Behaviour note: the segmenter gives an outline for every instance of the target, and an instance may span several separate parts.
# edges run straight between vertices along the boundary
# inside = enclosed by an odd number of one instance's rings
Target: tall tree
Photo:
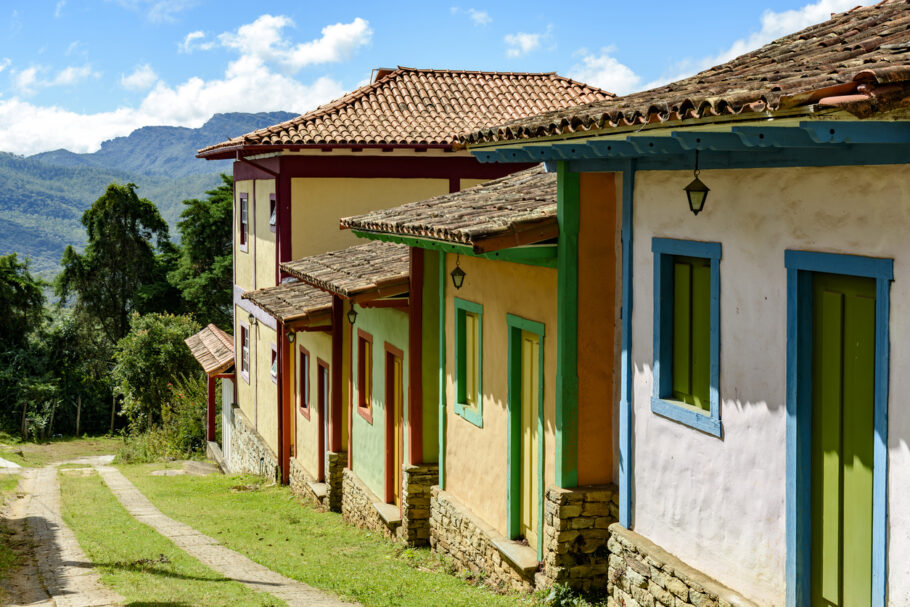
[[[19,261],[16,252],[8,255],[0,256],[0,335],[4,336],[0,344],[0,348],[7,350],[21,347],[24,343],[27,335],[41,324],[44,318],[44,298],[43,291],[44,283],[30,274],[28,260]]]
[[[185,206],[177,225],[181,236],[181,255],[176,269],[169,274],[169,279],[173,285],[180,289],[187,308],[201,324],[213,323],[228,328],[232,321],[231,307],[232,301],[232,235],[233,179],[230,175],[221,174],[223,184],[207,193],[207,198],[203,200],[195,199],[182,201]]]
[[[66,300],[75,294],[75,307],[78,313],[96,321],[110,343],[114,345],[129,332],[130,314],[135,311],[142,313],[162,310],[168,303],[162,295],[167,289],[167,285],[162,285],[162,253],[168,251],[170,244],[167,225],[152,202],[138,197],[135,184],[126,185],[110,184],[105,193],[83,214],[82,223],[87,232],[88,242],[84,252],[80,254],[70,245],[65,249],[62,260],[63,271],[58,277],[56,288],[61,300]],[[174,301],[172,306],[179,310],[180,302]]]

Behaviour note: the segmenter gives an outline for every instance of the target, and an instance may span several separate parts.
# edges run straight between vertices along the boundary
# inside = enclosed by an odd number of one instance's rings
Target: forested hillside
[[[71,244],[80,249],[85,245],[85,234],[80,222],[81,214],[103,194],[109,183],[136,183],[139,196],[154,201],[176,240],[175,224],[181,211],[181,200],[201,197],[220,183],[219,172],[230,172],[230,161],[209,162],[193,158],[197,149],[293,117],[287,111],[255,114],[217,114],[199,129],[172,127],[144,127],[127,136],[105,142],[95,154],[76,154],[63,150],[26,157],[0,152],[0,187],[5,194],[0,209],[0,255],[17,252],[21,258],[30,258],[32,272],[49,279],[58,273],[61,255],[66,245]]]

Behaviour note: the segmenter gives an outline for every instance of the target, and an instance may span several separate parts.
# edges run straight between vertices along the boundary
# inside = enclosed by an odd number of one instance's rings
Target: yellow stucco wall
[[[255,180],[255,234],[256,288],[259,289],[276,285],[275,265],[276,261],[276,232],[271,231],[269,224],[270,208],[270,194],[275,193],[275,179]]]
[[[296,259],[363,243],[351,231],[339,229],[339,218],[395,206],[409,202],[423,200],[449,191],[448,179],[379,179],[321,178],[293,178],[292,183],[292,258]]]
[[[272,379],[270,373],[272,344],[277,344],[275,331],[258,322],[252,329],[253,339],[251,345],[256,351],[256,361],[251,360],[251,368],[256,369],[257,413],[256,417],[258,431],[272,451],[277,454],[278,450],[278,438],[277,385]]]
[[[545,324],[544,355],[545,481],[548,485],[554,482],[556,340],[557,296],[557,271],[553,269],[462,256],[459,263],[467,275],[463,287],[457,291],[446,280],[446,405],[445,488],[460,499],[476,514],[503,534],[507,533],[507,447],[508,341],[507,313]],[[482,379],[483,401],[483,428],[478,427],[454,413],[454,296],[483,305],[483,368]],[[446,255],[447,274],[455,267],[455,255]]]
[[[318,446],[319,433],[323,427],[323,422],[318,415],[318,365],[317,360],[321,359],[329,364],[329,398],[331,398],[331,363],[332,347],[331,334],[324,332],[309,331],[296,333],[292,357],[294,406],[296,423],[297,461],[312,478],[317,479],[319,461]],[[309,419],[302,415],[298,406],[298,390],[297,381],[299,350],[301,346],[309,352],[310,358],[309,369],[310,393],[309,397],[310,413]]]
[[[240,217],[240,202],[241,194],[246,193],[249,197],[250,205],[253,205],[253,180],[244,180],[235,182],[234,189],[234,211],[233,215],[234,229],[234,245],[235,283],[245,290],[254,290],[254,266],[255,244],[252,238],[249,239],[246,251],[242,250],[239,243]],[[249,217],[250,223],[250,237],[253,233],[255,218],[251,212]]]
[[[237,403],[242,411],[252,423],[255,419],[255,407],[253,393],[255,386],[255,374],[251,369],[249,380],[245,379],[240,373],[241,365],[241,346],[240,342],[241,328],[241,320],[245,320],[249,314],[239,307],[235,305],[234,314],[235,358],[235,367],[237,371]],[[254,353],[251,347],[250,358],[251,367],[254,360]]]

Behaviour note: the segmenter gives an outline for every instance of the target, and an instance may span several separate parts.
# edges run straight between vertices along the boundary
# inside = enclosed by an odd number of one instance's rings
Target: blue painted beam
[[[697,132],[686,131],[675,131],[671,133],[671,137],[677,140],[684,150],[715,151],[745,151],[746,147],[743,141],[738,135],[731,133]]]
[[[607,140],[592,140],[586,143],[599,157],[626,158],[637,157],[640,153],[629,141]]]
[[[770,148],[797,148],[818,147],[824,145],[813,140],[807,131],[796,127],[763,127],[746,126],[744,127],[733,127],[732,132],[740,137],[747,147]]]
[[[800,128],[804,129],[814,141],[821,143],[850,144],[910,144],[910,122],[858,121],[804,121],[799,123]]]
[[[477,158],[479,162],[484,163],[495,163],[499,161],[499,159],[497,151],[483,150],[478,150],[476,151],[472,151],[472,154]]]
[[[670,137],[638,136],[631,136],[626,138],[626,141],[630,143],[638,153],[638,156],[651,155],[674,155],[683,153],[683,149],[678,140]]]
[[[506,148],[497,150],[497,158],[502,162],[508,163],[517,162],[533,162],[537,161],[528,150],[527,148],[516,148]]]
[[[581,140],[576,142],[558,143],[553,144],[551,147],[563,155],[565,159],[595,158],[601,156],[596,150],[588,145],[586,141]]]
[[[539,162],[548,160],[553,161],[564,160],[566,159],[561,151],[553,147],[551,143],[550,145],[542,145],[524,146],[523,149],[527,151],[535,161]]]

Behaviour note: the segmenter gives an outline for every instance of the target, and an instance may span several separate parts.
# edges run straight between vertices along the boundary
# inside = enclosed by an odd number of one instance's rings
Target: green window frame
[[[654,254],[654,389],[651,401],[652,412],[719,437],[722,431],[719,408],[719,352],[720,348],[719,315],[719,263],[721,256],[721,244],[658,238],[654,238],[651,243]]]
[[[483,305],[458,298],[453,298],[454,312],[454,328],[455,398],[454,409],[456,414],[478,427],[483,426],[483,392],[482,387],[483,365]]]

